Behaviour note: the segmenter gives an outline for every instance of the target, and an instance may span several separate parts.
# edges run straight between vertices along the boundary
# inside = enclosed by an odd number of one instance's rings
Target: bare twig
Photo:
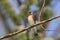
[[[20,31],[15,32],[8,34],[4,35],[6,36],[1,36],[0,39],[1,40],[5,38],[8,38],[20,33],[32,28],[38,26],[36,25],[40,25],[48,22],[52,20],[60,17],[60,16],[55,16],[57,17],[50,18],[46,20],[39,23],[33,25]],[[46,29],[46,31],[47,31],[47,30]]]
[[[47,0],[43,0],[43,3],[40,11],[39,18],[40,23],[41,22],[41,18],[43,9],[45,5],[45,1]],[[45,30],[45,29],[41,23],[40,27]]]
[[[39,18],[41,16],[43,9],[45,5],[45,1],[47,0],[44,0],[41,8]]]

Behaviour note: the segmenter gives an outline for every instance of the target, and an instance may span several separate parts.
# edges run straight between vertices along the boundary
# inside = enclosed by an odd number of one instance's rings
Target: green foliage
[[[42,6],[44,0],[40,1],[41,0],[38,0],[38,2],[37,6],[40,7]],[[45,6],[48,6],[52,0],[45,0]]]
[[[17,40],[15,39],[23,40],[27,40],[27,34],[25,33],[22,33],[18,34],[12,37],[15,37],[12,39]],[[37,36],[36,36],[31,40],[39,40],[41,39]]]
[[[16,24],[19,24],[20,22],[20,16],[16,16],[12,7],[9,5],[8,0],[4,0],[3,2],[2,0],[2,3],[4,7],[7,12],[6,15],[8,14],[13,20]]]
[[[34,4],[37,5],[38,4],[38,0],[30,0],[30,4]]]
[[[45,5],[45,6],[49,5],[52,0],[46,0]]]
[[[26,33],[22,33],[18,34],[14,36],[13,37],[14,40],[18,39],[21,40],[27,40],[27,38]]]
[[[18,15],[22,17],[22,18],[26,16],[27,14],[27,9],[25,7],[23,10],[22,8],[20,15]]]
[[[42,13],[42,20],[45,20],[51,17],[52,15],[53,17],[53,12],[47,7],[46,6]]]

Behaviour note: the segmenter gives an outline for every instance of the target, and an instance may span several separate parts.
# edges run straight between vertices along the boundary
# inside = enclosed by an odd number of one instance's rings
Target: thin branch
[[[43,0],[43,3],[40,11],[39,18],[40,23],[41,22],[41,18],[43,9],[45,5],[46,0]],[[40,27],[45,30],[45,29],[41,23]]]
[[[0,39],[1,40],[5,38],[8,38],[20,33],[32,28],[38,26],[36,25],[40,25],[48,22],[52,20],[60,17],[60,16],[55,16],[57,17],[50,18],[46,20],[39,23],[33,25],[20,31],[15,32],[8,34],[4,35],[6,36],[1,36]],[[47,30],[46,29],[46,31],[47,31]]]
[[[39,18],[41,16],[43,9],[45,5],[45,1],[47,0],[44,0],[41,8]]]

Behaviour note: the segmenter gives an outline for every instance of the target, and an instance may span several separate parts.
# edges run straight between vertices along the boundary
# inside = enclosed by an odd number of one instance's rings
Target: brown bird
[[[35,18],[33,14],[33,12],[29,11],[28,13],[27,20],[26,20],[29,26],[33,26],[31,25],[35,24]],[[29,34],[29,39],[33,39],[34,35],[36,36],[37,34],[37,28],[35,26],[34,28],[28,30],[29,32],[28,36]]]

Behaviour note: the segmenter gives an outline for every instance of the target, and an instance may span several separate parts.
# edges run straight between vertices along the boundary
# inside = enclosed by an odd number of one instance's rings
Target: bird
[[[31,26],[35,24],[35,18],[33,14],[33,12],[29,11],[27,16],[27,20],[26,20],[29,26]],[[29,33],[29,37],[31,40],[34,36],[38,35],[37,32],[37,28],[35,26],[34,28],[28,29]]]

